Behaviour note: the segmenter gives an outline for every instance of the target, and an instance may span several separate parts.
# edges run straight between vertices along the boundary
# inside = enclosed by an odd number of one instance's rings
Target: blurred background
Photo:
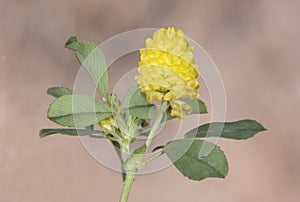
[[[46,110],[53,99],[46,94],[47,87],[66,86],[72,88],[79,66],[73,53],[62,47],[69,36],[75,35],[82,40],[92,41],[98,44],[115,35],[135,28],[160,27],[173,26],[182,30],[206,49],[217,65],[224,81],[227,98],[227,121],[245,118],[257,119],[269,130],[247,141],[221,140],[219,144],[227,155],[230,166],[229,174],[226,179],[207,179],[201,182],[193,182],[182,176],[173,166],[156,173],[137,177],[130,196],[129,202],[172,201],[247,202],[259,201],[268,202],[298,202],[300,198],[300,138],[299,134],[300,72],[300,46],[299,42],[300,0],[254,0],[250,1],[232,0],[195,1],[163,0],[129,1],[94,0],[54,1],[38,0],[0,0],[0,143],[0,202],[47,202],[54,201],[75,202],[118,201],[122,184],[120,174],[109,169],[96,162],[83,147],[79,139],[59,135],[41,139],[37,136],[39,129],[56,126],[46,119]],[[117,68],[109,72],[111,83],[116,82],[121,75]],[[132,65],[137,63],[137,54]],[[205,103],[210,101],[204,96]],[[123,73],[131,69],[122,69]]]

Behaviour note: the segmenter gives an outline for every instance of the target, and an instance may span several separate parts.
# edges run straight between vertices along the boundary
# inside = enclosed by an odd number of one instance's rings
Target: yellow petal
[[[162,28],[158,30],[153,34],[153,38],[147,38],[145,48],[140,50],[140,58],[138,71],[139,75],[135,78],[141,89],[141,92],[145,94],[148,102],[152,102],[154,100],[168,100],[171,104],[172,110],[171,115],[176,116],[181,119],[190,111],[190,106],[176,101],[178,99],[182,97],[195,98],[199,96],[198,92],[199,84],[197,80],[196,80],[199,76],[197,69],[198,68],[193,59],[193,47],[190,46],[185,38],[184,33],[180,30],[176,30],[172,27],[167,28]]]

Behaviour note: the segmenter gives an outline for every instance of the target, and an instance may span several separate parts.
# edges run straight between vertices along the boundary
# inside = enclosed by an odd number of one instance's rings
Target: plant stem
[[[127,169],[126,176],[122,192],[120,200],[120,202],[127,202],[129,194],[130,191],[135,178],[135,176],[139,169],[139,167],[137,167],[137,168],[128,172],[128,170]],[[162,108],[157,117],[150,131],[147,139],[145,143],[147,149],[149,147],[156,132],[163,118],[165,111],[167,108],[167,102],[165,101],[163,101],[162,106]],[[148,163],[162,154],[162,152],[157,152],[159,153],[155,154],[147,159],[143,162],[142,161],[138,164],[140,165],[144,165]],[[122,145],[124,150],[129,152],[129,148],[126,147],[126,145]]]
[[[162,108],[158,115],[156,120],[155,121],[153,125],[146,141],[146,143],[145,143],[147,148],[149,147],[156,132],[161,122],[164,115],[165,111],[167,107],[167,102],[165,101],[163,101],[162,106]]]
[[[126,178],[124,184],[123,190],[122,193],[120,200],[120,202],[127,202],[130,190],[134,181],[135,177],[135,173],[127,173]]]

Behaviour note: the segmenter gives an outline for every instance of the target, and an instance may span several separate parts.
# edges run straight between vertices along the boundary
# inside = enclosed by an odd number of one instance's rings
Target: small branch
[[[144,166],[151,162],[153,160],[157,158],[163,154],[165,152],[161,151],[159,152],[155,154],[154,154],[148,158],[143,161],[142,166]]]

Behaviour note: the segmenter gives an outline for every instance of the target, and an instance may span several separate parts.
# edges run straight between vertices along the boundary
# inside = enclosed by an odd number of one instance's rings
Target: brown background
[[[225,84],[227,99],[227,120],[236,120],[242,118],[254,118],[263,123],[269,130],[248,141],[232,141],[224,140],[219,143],[227,154],[230,164],[230,171],[226,180],[210,179],[200,182],[193,182],[186,179],[173,167],[154,174],[138,177],[130,197],[130,202],[172,201],[249,202],[257,201],[270,202],[299,202],[300,180],[299,116],[300,86],[299,74],[300,56],[299,36],[300,0],[260,0],[244,1],[240,0],[186,1],[166,0],[132,1],[90,0],[40,1],[0,0],[0,138],[0,202],[48,202],[52,201],[81,202],[118,201],[121,185],[120,175],[96,162],[86,151],[77,138],[54,136],[44,139],[38,139],[38,129],[55,126],[46,119],[46,111],[52,98],[45,93],[47,88],[53,86],[65,86],[72,87],[79,66],[73,54],[63,48],[64,43],[70,35],[76,35],[81,39],[99,43],[119,33],[136,28],[173,26],[183,29],[185,33],[203,46],[213,58],[219,69]],[[112,71],[110,77],[112,81],[117,80],[116,74]]]

